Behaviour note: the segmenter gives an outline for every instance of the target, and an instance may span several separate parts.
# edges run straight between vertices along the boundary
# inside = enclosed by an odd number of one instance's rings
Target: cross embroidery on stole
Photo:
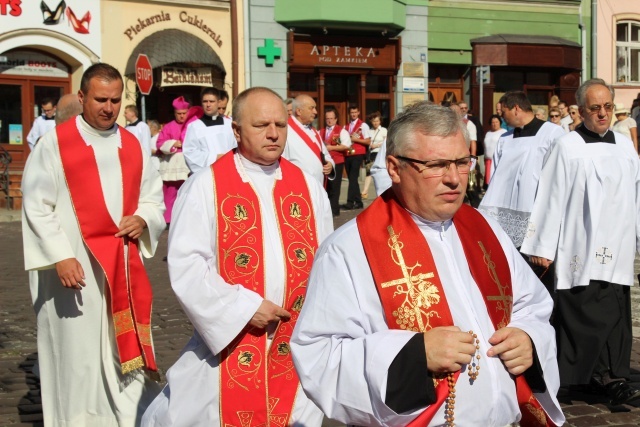
[[[421,332],[430,329],[429,322],[430,317],[438,314],[432,311],[428,312],[425,310],[430,308],[432,304],[437,304],[440,299],[437,287],[424,279],[434,278],[434,272],[413,274],[413,270],[422,265],[418,263],[411,267],[407,267],[402,252],[403,244],[399,239],[399,235],[395,233],[391,225],[387,227],[390,237],[388,241],[388,246],[390,247],[392,260],[402,269],[402,278],[382,283],[380,287],[385,288],[396,286],[395,296],[405,294],[405,300],[401,305],[394,313],[397,322],[402,329],[406,329],[414,317]],[[426,318],[426,326],[423,318]]]

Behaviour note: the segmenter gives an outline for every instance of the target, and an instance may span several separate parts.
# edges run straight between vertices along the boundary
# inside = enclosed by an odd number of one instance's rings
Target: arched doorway
[[[145,100],[146,118],[155,119],[162,123],[170,122],[173,118],[172,100],[176,97],[183,96],[193,104],[198,105],[200,92],[203,87],[212,86],[229,91],[231,85],[225,82],[227,73],[221,59],[213,49],[208,44],[198,37],[177,29],[167,29],[155,33],[147,37],[136,46],[129,57],[125,70],[125,88],[127,98],[135,101],[139,109],[141,108],[140,96],[135,85],[135,64],[138,54],[146,54],[151,62],[154,72],[154,86],[150,94]]]

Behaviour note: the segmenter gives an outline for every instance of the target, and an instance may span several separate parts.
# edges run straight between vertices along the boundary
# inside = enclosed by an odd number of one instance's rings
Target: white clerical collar
[[[451,219],[444,221],[434,221],[428,220],[418,215],[407,209],[406,209],[418,226],[423,225],[434,230],[439,231],[446,230],[450,227],[453,222]]]
[[[272,177],[279,181],[282,177],[279,161],[277,161],[271,165],[261,165],[253,162],[243,156],[237,150],[234,156],[234,162],[243,182],[250,182],[249,174],[257,173],[261,173],[268,177]]]
[[[118,132],[118,125],[114,123],[113,127],[105,131],[99,130],[91,126],[84,118],[82,114],[81,114],[76,117],[76,124],[80,132],[81,136],[83,132],[91,136],[94,136],[100,138],[107,138],[113,135]],[[91,145],[91,141],[90,141],[83,137],[84,141],[86,145]],[[118,147],[121,148],[121,142],[118,138]]]

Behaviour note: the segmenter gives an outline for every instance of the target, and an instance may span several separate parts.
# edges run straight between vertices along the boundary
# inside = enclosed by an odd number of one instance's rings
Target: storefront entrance
[[[293,48],[289,67],[288,90],[287,95],[292,98],[305,93],[316,100],[318,113],[316,127],[320,128],[324,127],[324,113],[329,106],[335,107],[338,112],[338,124],[343,125],[348,122],[348,109],[350,105],[358,106],[362,120],[375,111],[379,111],[382,116],[382,125],[386,127],[392,119],[395,108],[395,81],[399,65],[399,39],[383,39],[296,35],[291,34],[290,41]]]
[[[7,153],[11,160],[8,166],[8,176],[3,176],[3,184],[7,184],[9,188],[0,190],[0,208],[10,207],[14,209],[21,209],[21,195],[20,188],[23,169],[30,151],[26,138],[36,117],[42,114],[41,104],[44,99],[50,98],[54,104],[63,95],[71,92],[71,77],[69,66],[56,57],[32,50],[14,50],[3,53],[7,61],[0,63],[0,145],[4,157]]]

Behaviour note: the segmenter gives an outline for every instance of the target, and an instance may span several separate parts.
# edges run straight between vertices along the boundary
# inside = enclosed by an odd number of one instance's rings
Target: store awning
[[[134,75],[135,71],[135,63],[139,53],[147,55],[153,68],[176,63],[186,63],[202,65],[210,65],[220,70],[224,76],[226,71],[221,60],[214,50],[204,41],[194,35],[175,29],[168,29],[154,33],[147,37],[138,44],[128,59],[124,74],[130,77]]]

